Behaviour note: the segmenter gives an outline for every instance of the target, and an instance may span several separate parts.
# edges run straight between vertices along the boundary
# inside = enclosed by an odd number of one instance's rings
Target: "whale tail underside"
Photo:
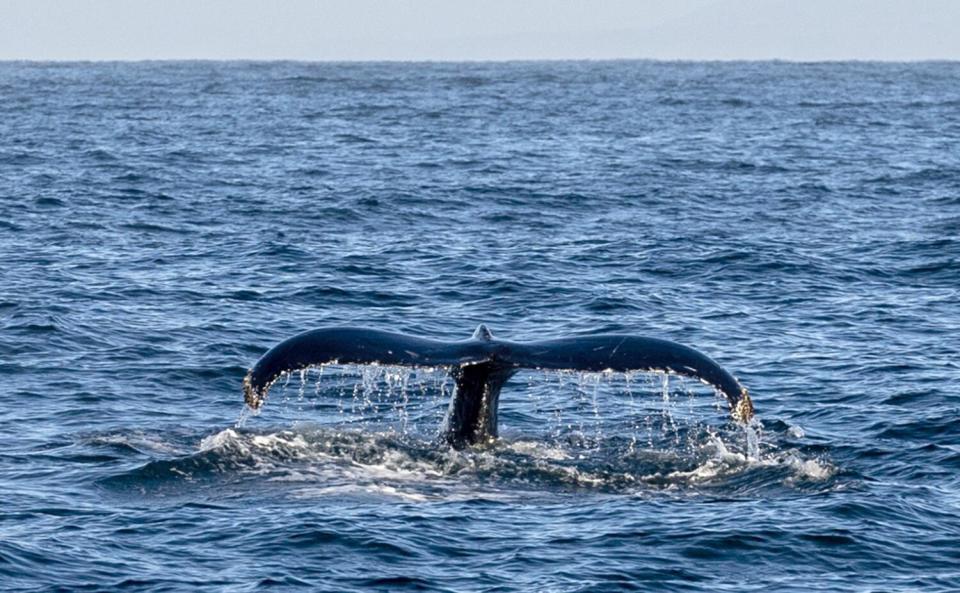
[[[271,385],[283,374],[326,364],[374,364],[446,368],[457,382],[443,430],[444,439],[455,446],[484,442],[496,437],[499,395],[503,385],[514,373],[523,368],[592,371],[652,371],[672,373],[698,379],[722,392],[729,402],[733,419],[739,422],[748,422],[755,413],[747,390],[731,375],[710,358],[694,349],[670,341],[630,335],[597,335],[532,342],[513,342],[496,339],[482,324],[469,340],[452,342],[435,340],[372,329],[349,327],[322,328],[302,333],[279,343],[260,358],[244,379],[244,396],[248,406],[256,410],[263,405]]]

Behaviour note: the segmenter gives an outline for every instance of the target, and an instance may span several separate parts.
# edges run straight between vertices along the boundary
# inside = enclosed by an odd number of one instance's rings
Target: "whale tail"
[[[486,326],[480,325],[469,340],[453,342],[431,340],[398,333],[354,327],[324,328],[305,332],[283,341],[263,355],[245,377],[243,385],[246,404],[253,409],[261,408],[272,384],[285,373],[325,364],[376,364],[447,368],[456,384],[442,432],[443,438],[456,447],[484,442],[497,437],[497,416],[500,392],[505,382],[521,368],[590,371],[662,371],[695,378],[711,385],[726,396],[734,421],[746,423],[754,416],[754,408],[747,390],[730,374],[707,356],[693,349],[670,341],[629,335],[597,335],[524,343],[496,339]]]

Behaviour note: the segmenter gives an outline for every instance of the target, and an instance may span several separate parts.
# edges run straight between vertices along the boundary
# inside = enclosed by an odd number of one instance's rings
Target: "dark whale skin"
[[[730,404],[731,415],[735,421],[747,423],[755,412],[747,391],[736,378],[707,356],[692,348],[666,340],[630,335],[610,334],[564,338],[533,342],[513,342],[495,338],[484,325],[480,325],[469,340],[452,342],[426,339],[399,333],[356,327],[334,327],[311,330],[292,337],[273,347],[260,358],[246,376],[243,383],[245,400],[251,409],[260,409],[271,386],[283,374],[325,364],[375,364],[447,368],[457,383],[442,433],[443,438],[456,447],[486,442],[497,437],[497,414],[500,391],[506,380],[521,368],[592,371],[661,371],[699,379],[723,393]]]

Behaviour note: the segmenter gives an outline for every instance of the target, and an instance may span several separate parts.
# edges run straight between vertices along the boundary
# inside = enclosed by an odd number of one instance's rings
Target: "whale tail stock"
[[[447,368],[456,383],[442,434],[454,447],[484,442],[497,437],[497,414],[500,392],[505,382],[521,368],[592,371],[655,371],[672,373],[699,379],[723,393],[729,402],[733,420],[748,422],[755,413],[748,392],[734,377],[707,356],[693,349],[670,341],[629,335],[596,335],[523,343],[496,339],[484,325],[480,325],[469,340],[454,342],[432,340],[379,330],[350,327],[323,328],[301,333],[278,344],[259,359],[244,379],[245,402],[253,409],[260,409],[271,386],[283,374],[325,364],[374,364]]]

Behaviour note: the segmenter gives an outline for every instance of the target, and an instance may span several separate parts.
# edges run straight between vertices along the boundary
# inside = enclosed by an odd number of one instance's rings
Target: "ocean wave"
[[[120,491],[173,492],[229,484],[234,490],[254,487],[249,482],[265,482],[288,491],[289,496],[302,498],[326,496],[384,496],[419,502],[477,497],[499,499],[516,497],[534,492],[556,493],[582,490],[632,495],[644,492],[718,491],[730,495],[744,495],[774,488],[831,488],[836,469],[821,457],[808,457],[798,450],[767,445],[762,451],[748,445],[749,432],[729,432],[725,435],[693,430],[682,444],[667,448],[646,449],[634,440],[618,437],[598,440],[558,439],[544,441],[505,438],[487,446],[464,450],[394,432],[376,433],[340,428],[302,427],[264,432],[228,428],[202,438],[195,452],[153,460],[132,470],[101,480],[101,486]],[[147,447],[154,455],[164,446],[135,437],[137,451]],[[116,436],[100,443],[114,444]]]

